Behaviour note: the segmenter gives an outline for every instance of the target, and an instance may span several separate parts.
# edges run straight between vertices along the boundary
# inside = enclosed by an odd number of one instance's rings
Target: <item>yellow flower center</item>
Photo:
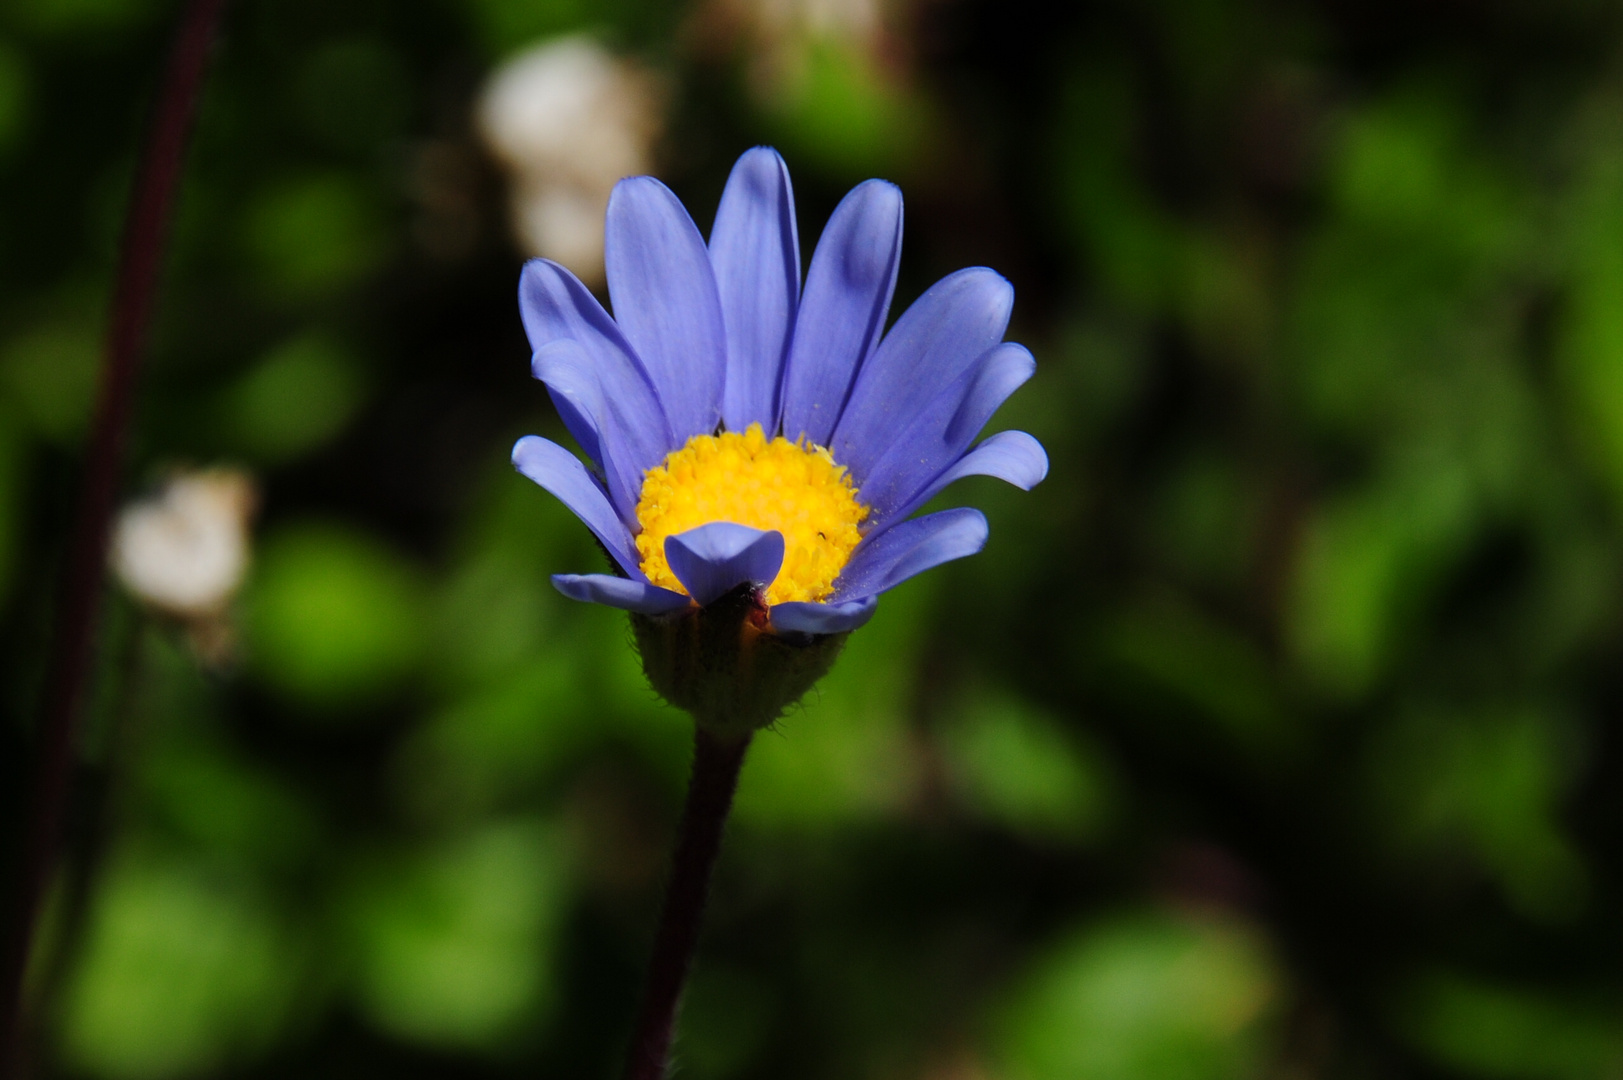
[[[635,539],[643,570],[653,584],[686,593],[668,565],[664,550],[665,538],[712,522],[726,521],[763,530],[779,530],[786,544],[782,568],[766,592],[768,603],[825,600],[861,536],[858,527],[868,514],[844,468],[836,464],[827,449],[778,437],[768,440],[759,424],[751,424],[745,432],[695,436],[646,473],[636,511],[641,530]]]

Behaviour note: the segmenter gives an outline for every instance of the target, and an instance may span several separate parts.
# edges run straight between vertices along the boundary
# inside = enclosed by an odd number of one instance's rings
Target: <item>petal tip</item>
[[[787,171],[787,167],[781,154],[773,147],[767,144],[759,144],[744,151],[734,166],[734,170],[748,162],[752,164],[759,162],[768,162]]]
[[[861,192],[866,196],[888,197],[898,202],[903,202],[903,193],[900,187],[892,181],[880,178],[871,178],[860,183],[853,188],[851,193]]]
[[[960,515],[958,523],[960,550],[945,561],[950,561],[980,553],[985,547],[989,539],[990,531],[989,522],[984,513],[975,507],[961,507],[941,513]]]
[[[1033,450],[1033,471],[1028,482],[1016,484],[1023,490],[1031,490],[1046,478],[1050,469],[1050,461],[1045,449],[1039,441],[1032,437],[1031,442]]]
[[[675,197],[667,185],[652,175],[641,174],[625,177],[616,182],[611,191],[609,203],[611,208],[621,199],[639,191],[645,191],[662,196],[670,196],[674,201]]]
[[[512,449],[510,459],[515,469],[522,469],[524,460],[528,458],[536,452],[537,444],[545,441],[539,436],[531,434],[523,436],[516,441]]]

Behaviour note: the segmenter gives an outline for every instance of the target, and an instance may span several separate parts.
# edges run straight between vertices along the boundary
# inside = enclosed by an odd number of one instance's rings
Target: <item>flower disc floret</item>
[[[767,602],[825,601],[861,537],[860,526],[868,515],[847,472],[824,447],[765,436],[760,424],[750,424],[746,431],[694,436],[645,474],[635,514],[641,527],[635,541],[644,573],[655,586],[686,592],[666,561],[665,538],[712,522],[723,521],[782,533],[786,548],[781,569],[766,591]]]

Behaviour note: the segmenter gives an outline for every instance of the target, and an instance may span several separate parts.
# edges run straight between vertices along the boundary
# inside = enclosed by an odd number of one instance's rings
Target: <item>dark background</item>
[[[585,528],[507,464],[517,435],[562,430],[526,367],[505,169],[478,138],[472,108],[493,68],[548,37],[585,33],[648,78],[654,167],[707,228],[731,161],[759,141],[777,145],[794,175],[804,256],[841,193],[872,174],[898,181],[908,197],[900,307],[949,270],[986,263],[1015,283],[1014,338],[1033,349],[1039,373],[998,418],[1043,440],[1053,471],[1032,494],[970,480],[943,497],[987,511],[988,550],[889,593],[822,688],[752,749],[678,1046],[680,1077],[1156,1080],[1465,1077],[1574,1080],[1623,1076],[1617,727],[1623,399],[1623,9],[1591,0],[1383,3],[1026,2],[657,0],[240,0],[231,7],[186,177],[127,489],[148,497],[180,469],[234,464],[258,484],[251,573],[225,618],[200,629],[112,587],[69,844],[29,976],[39,1073],[94,1078],[615,1075],[637,994],[686,768],[688,723],[645,689],[622,615],[563,601],[546,576],[600,568]],[[39,677],[86,427],[121,213],[177,6],[165,0],[9,0],[0,9],[0,611],[7,853],[15,857]]]

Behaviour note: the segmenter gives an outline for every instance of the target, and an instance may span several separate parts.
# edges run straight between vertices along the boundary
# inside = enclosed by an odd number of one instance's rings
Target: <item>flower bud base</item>
[[[700,726],[716,732],[744,734],[772,724],[830,670],[848,635],[779,635],[770,630],[766,606],[758,590],[746,584],[708,605],[667,617],[631,615],[633,628],[647,680],[666,701],[690,713]]]

